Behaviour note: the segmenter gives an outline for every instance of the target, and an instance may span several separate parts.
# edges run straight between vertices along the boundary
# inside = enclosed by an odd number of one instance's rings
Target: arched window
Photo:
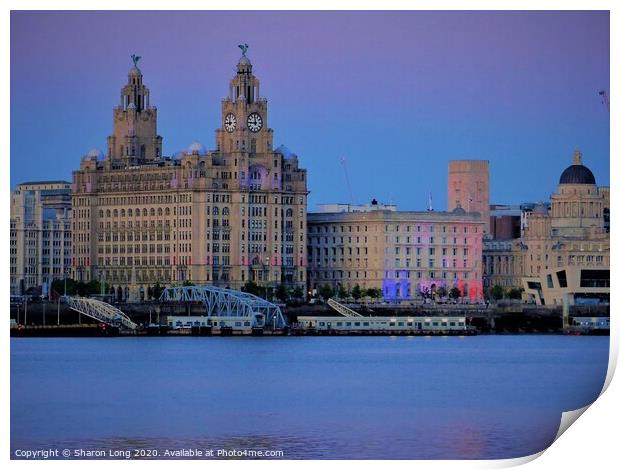
[[[127,213],[128,217],[132,217],[133,215],[133,211],[132,209],[128,209]]]
[[[145,217],[148,215],[148,212],[146,208],[143,208],[142,211],[142,216]]]
[[[163,211],[161,207],[159,208],[158,209],[158,216],[162,216],[163,215]]]
[[[103,218],[102,217],[104,216],[104,213],[102,209],[100,209],[99,212],[99,217]]]
[[[289,207],[286,211],[286,217],[292,217],[293,214],[293,210],[290,208]]]
[[[229,211],[228,207],[224,207],[222,211],[222,215],[229,215]]]
[[[167,207],[165,209],[165,215],[168,216],[170,215],[170,209],[171,208]]]
[[[114,217],[118,217],[118,210],[116,209],[113,210],[113,215]]]
[[[111,213],[109,209],[107,210],[106,211],[106,217],[110,217],[111,215]]]
[[[126,213],[125,214],[125,209],[121,209],[120,214],[121,217],[125,217]]]
[[[151,216],[155,216],[155,209],[153,208],[150,209],[150,214]]]
[[[216,205],[214,208],[213,206],[213,215],[216,216],[214,215],[219,215],[219,209]]]

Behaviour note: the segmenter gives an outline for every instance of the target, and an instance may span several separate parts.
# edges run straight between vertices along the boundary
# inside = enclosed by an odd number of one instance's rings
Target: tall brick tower
[[[448,210],[451,211],[459,207],[468,212],[479,212],[485,224],[485,233],[490,233],[489,185],[489,160],[449,160],[448,181]]]

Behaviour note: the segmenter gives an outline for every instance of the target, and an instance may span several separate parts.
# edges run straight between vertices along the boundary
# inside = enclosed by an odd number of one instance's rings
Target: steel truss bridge
[[[250,321],[252,326],[261,327],[284,328],[287,324],[279,306],[264,299],[249,293],[207,285],[193,286],[173,287],[164,289],[159,299],[160,302],[199,302],[205,306],[207,317],[219,317],[238,318],[242,320]]]
[[[114,326],[122,327],[126,329],[135,330],[137,326],[127,315],[117,308],[109,304],[99,300],[91,298],[79,297],[65,297],[68,306],[73,310],[90,317],[98,321]]]

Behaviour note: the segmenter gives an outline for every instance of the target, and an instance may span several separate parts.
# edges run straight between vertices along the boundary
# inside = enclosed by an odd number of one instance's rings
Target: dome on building
[[[592,172],[586,166],[580,165],[571,165],[562,172],[560,179],[560,184],[596,184],[595,178]]]
[[[239,45],[239,47],[242,51],[242,56],[239,60],[237,64],[237,73],[251,73],[252,69],[252,64],[248,57],[246,57],[246,54],[248,46],[247,44]]]
[[[132,76],[140,76],[141,74],[141,72],[139,68],[138,68],[134,65],[129,71],[129,75]]]
[[[582,184],[595,185],[596,181],[594,176],[590,169],[582,164],[582,155],[579,150],[575,150],[573,157],[573,164],[563,171],[560,178],[559,184]]]
[[[452,213],[455,214],[462,215],[466,214],[466,212],[463,208],[459,206],[454,209],[453,209]]]
[[[96,160],[101,159],[103,158],[103,154],[101,150],[94,148],[96,149],[92,149],[86,154],[87,158]]]
[[[196,141],[195,141],[188,147],[187,152],[189,154],[195,154],[202,155],[206,153],[206,149],[205,148],[200,142]]]
[[[284,145],[281,145],[274,151],[283,155],[283,157],[287,159],[297,155]]]

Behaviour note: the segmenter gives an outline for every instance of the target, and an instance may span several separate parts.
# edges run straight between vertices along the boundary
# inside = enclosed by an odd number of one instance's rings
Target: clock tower
[[[307,190],[305,169],[299,168],[298,156],[284,147],[273,148],[274,131],[268,125],[267,99],[261,96],[259,79],[253,74],[253,65],[247,55],[247,43],[239,46],[243,53],[236,66],[236,73],[229,83],[229,94],[221,101],[221,121],[216,131],[216,150],[210,153],[209,163],[205,166],[206,174],[214,176],[209,188],[220,202],[205,200],[204,207],[212,206],[211,232],[196,238],[215,241],[205,243],[210,251],[209,278],[216,285],[239,287],[250,281],[273,292],[276,285],[283,284],[305,288],[305,235]],[[225,209],[227,215],[226,220],[218,219]],[[227,202],[223,206],[222,197]]]
[[[221,123],[215,125],[217,150],[208,150],[197,141],[172,157],[164,157],[161,152],[162,139],[157,133],[157,111],[149,102],[150,93],[137,66],[139,56],[132,56],[134,65],[129,71],[127,84],[122,88],[120,105],[114,108],[114,130],[109,139],[106,159],[100,160],[98,151],[91,151],[81,159],[80,167],[73,175],[73,277],[87,281],[99,279],[115,287],[117,298],[146,298],[150,286],[156,284],[180,284],[187,280],[197,285],[210,284],[239,290],[249,281],[261,286],[272,299],[278,285],[304,291],[306,279],[306,239],[307,175],[296,154],[283,146],[273,149],[273,131],[268,127],[267,100],[261,97],[258,79],[252,74],[252,64],[246,56],[247,46],[243,44],[235,75],[230,82],[229,95],[222,100]]]
[[[245,153],[251,156],[272,151],[273,135],[273,130],[268,128],[267,99],[260,97],[260,81],[252,74],[252,65],[246,54],[248,45],[241,45],[243,54],[237,65],[237,73],[230,82],[228,96],[222,100],[221,127],[216,130],[216,142],[218,151],[228,153]]]

